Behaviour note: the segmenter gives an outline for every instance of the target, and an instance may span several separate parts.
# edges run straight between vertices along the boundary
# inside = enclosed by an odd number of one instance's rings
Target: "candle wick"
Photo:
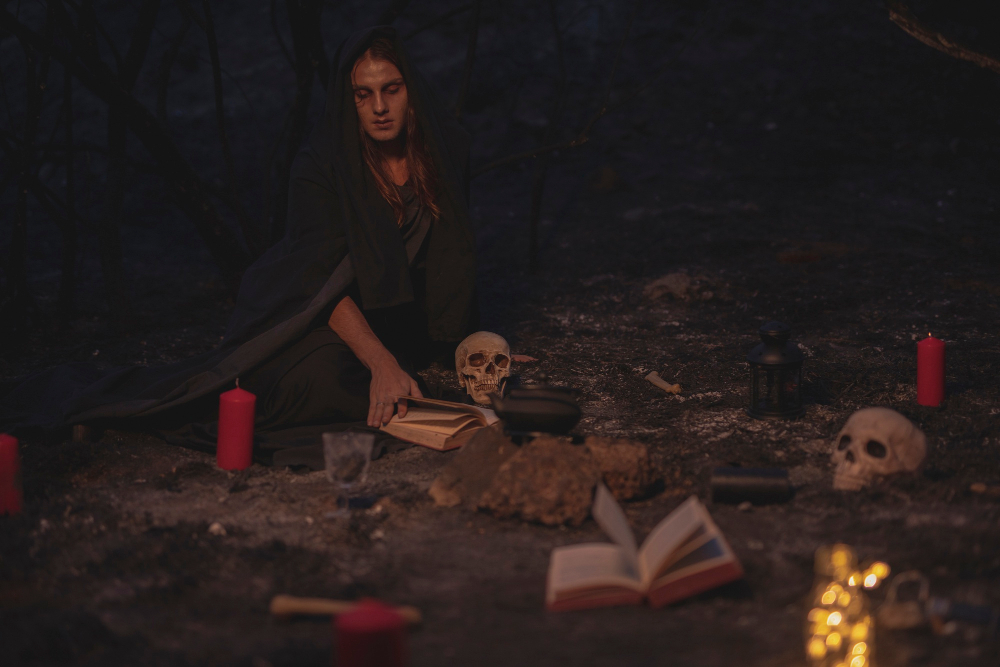
[[[236,381],[236,388],[239,388],[239,379],[237,376]]]

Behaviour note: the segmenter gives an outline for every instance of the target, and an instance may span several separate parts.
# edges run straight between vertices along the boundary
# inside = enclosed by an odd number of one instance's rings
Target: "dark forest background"
[[[870,62],[835,62],[820,57],[834,45],[814,44],[814,53],[789,56],[814,62],[815,85],[806,91],[783,91],[779,63],[770,64],[742,90],[713,89],[710,80],[699,86],[709,100],[680,125],[663,127],[673,85],[693,87],[682,57],[719,37],[774,40],[776,58],[783,58],[781,45],[798,40],[763,3],[554,0],[523,2],[273,0],[249,3],[232,0],[7,0],[0,15],[0,212],[0,256],[0,334],[7,349],[22,348],[32,333],[59,334],[53,340],[73,339],[82,332],[144,333],[202,309],[222,308],[235,292],[242,271],[283,232],[289,164],[321,109],[331,61],[338,45],[352,31],[375,22],[395,24],[427,74],[475,138],[477,217],[485,243],[510,243],[509,266],[537,270],[546,209],[564,217],[580,183],[600,192],[632,187],[664,165],[661,147],[614,162],[616,146],[626,134],[661,134],[680,142],[745,118],[753,105],[790,104],[768,112],[770,118],[791,114],[799,124],[840,119],[847,132],[880,133],[858,114],[843,111],[866,103],[843,98],[846,77],[863,75]],[[1000,36],[1000,13],[989,2],[887,1],[884,10],[913,35],[955,56],[992,68],[991,48]],[[965,95],[990,106],[997,97],[990,73],[963,70]],[[901,100],[883,101],[881,121],[888,126],[929,121]],[[964,142],[994,142],[996,128],[988,125],[948,139],[947,150],[957,156]],[[826,149],[813,153],[814,162],[830,167],[843,158]],[[518,224],[494,224],[500,208]],[[870,2],[829,12],[870,11]],[[938,150],[929,144],[916,147],[918,153]]]

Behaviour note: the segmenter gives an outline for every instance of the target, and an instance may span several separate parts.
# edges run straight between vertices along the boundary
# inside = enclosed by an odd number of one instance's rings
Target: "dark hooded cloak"
[[[85,363],[65,365],[28,378],[0,401],[0,431],[21,431],[31,428],[54,429],[78,423],[149,419],[182,412],[195,403],[211,404],[219,393],[302,343],[346,293],[352,294],[366,314],[412,303],[420,292],[429,339],[456,342],[469,333],[476,319],[474,239],[468,213],[469,137],[440,103],[422,76],[412,67],[394,28],[377,26],[355,35],[340,46],[322,117],[291,168],[286,234],[245,272],[225,337],[217,350],[167,366],[119,368],[107,371]],[[381,196],[362,157],[357,116],[350,79],[352,65],[376,36],[393,41],[401,72],[437,174],[439,218],[414,241],[404,241],[391,205]],[[425,285],[415,285],[410,265],[415,244],[420,245]]]

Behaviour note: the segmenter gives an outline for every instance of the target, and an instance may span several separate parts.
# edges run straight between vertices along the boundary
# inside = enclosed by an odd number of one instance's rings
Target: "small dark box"
[[[713,470],[710,483],[713,502],[734,504],[749,502],[755,505],[761,505],[786,502],[791,499],[793,492],[786,469],[775,468],[744,468],[722,467]]]

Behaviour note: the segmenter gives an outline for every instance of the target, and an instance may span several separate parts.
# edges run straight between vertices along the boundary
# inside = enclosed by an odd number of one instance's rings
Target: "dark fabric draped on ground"
[[[468,214],[468,138],[409,62],[394,29],[379,27],[360,32],[341,47],[324,114],[292,167],[286,235],[247,270],[224,339],[217,349],[171,365],[103,370],[86,363],[65,365],[28,378],[0,400],[0,431],[54,430],[77,423],[156,424],[171,440],[214,447],[213,415],[219,391],[234,387],[236,380],[258,395],[258,424],[262,441],[280,441],[283,433],[366,419],[368,374],[347,347],[325,324],[333,307],[344,294],[351,293],[386,346],[409,365],[420,340],[459,341],[476,323],[474,241]],[[438,175],[441,216],[433,220],[420,208],[412,192],[403,191],[408,202],[406,223],[401,230],[390,205],[380,195],[362,158],[350,73],[351,66],[376,35],[393,39],[407,87]]]

